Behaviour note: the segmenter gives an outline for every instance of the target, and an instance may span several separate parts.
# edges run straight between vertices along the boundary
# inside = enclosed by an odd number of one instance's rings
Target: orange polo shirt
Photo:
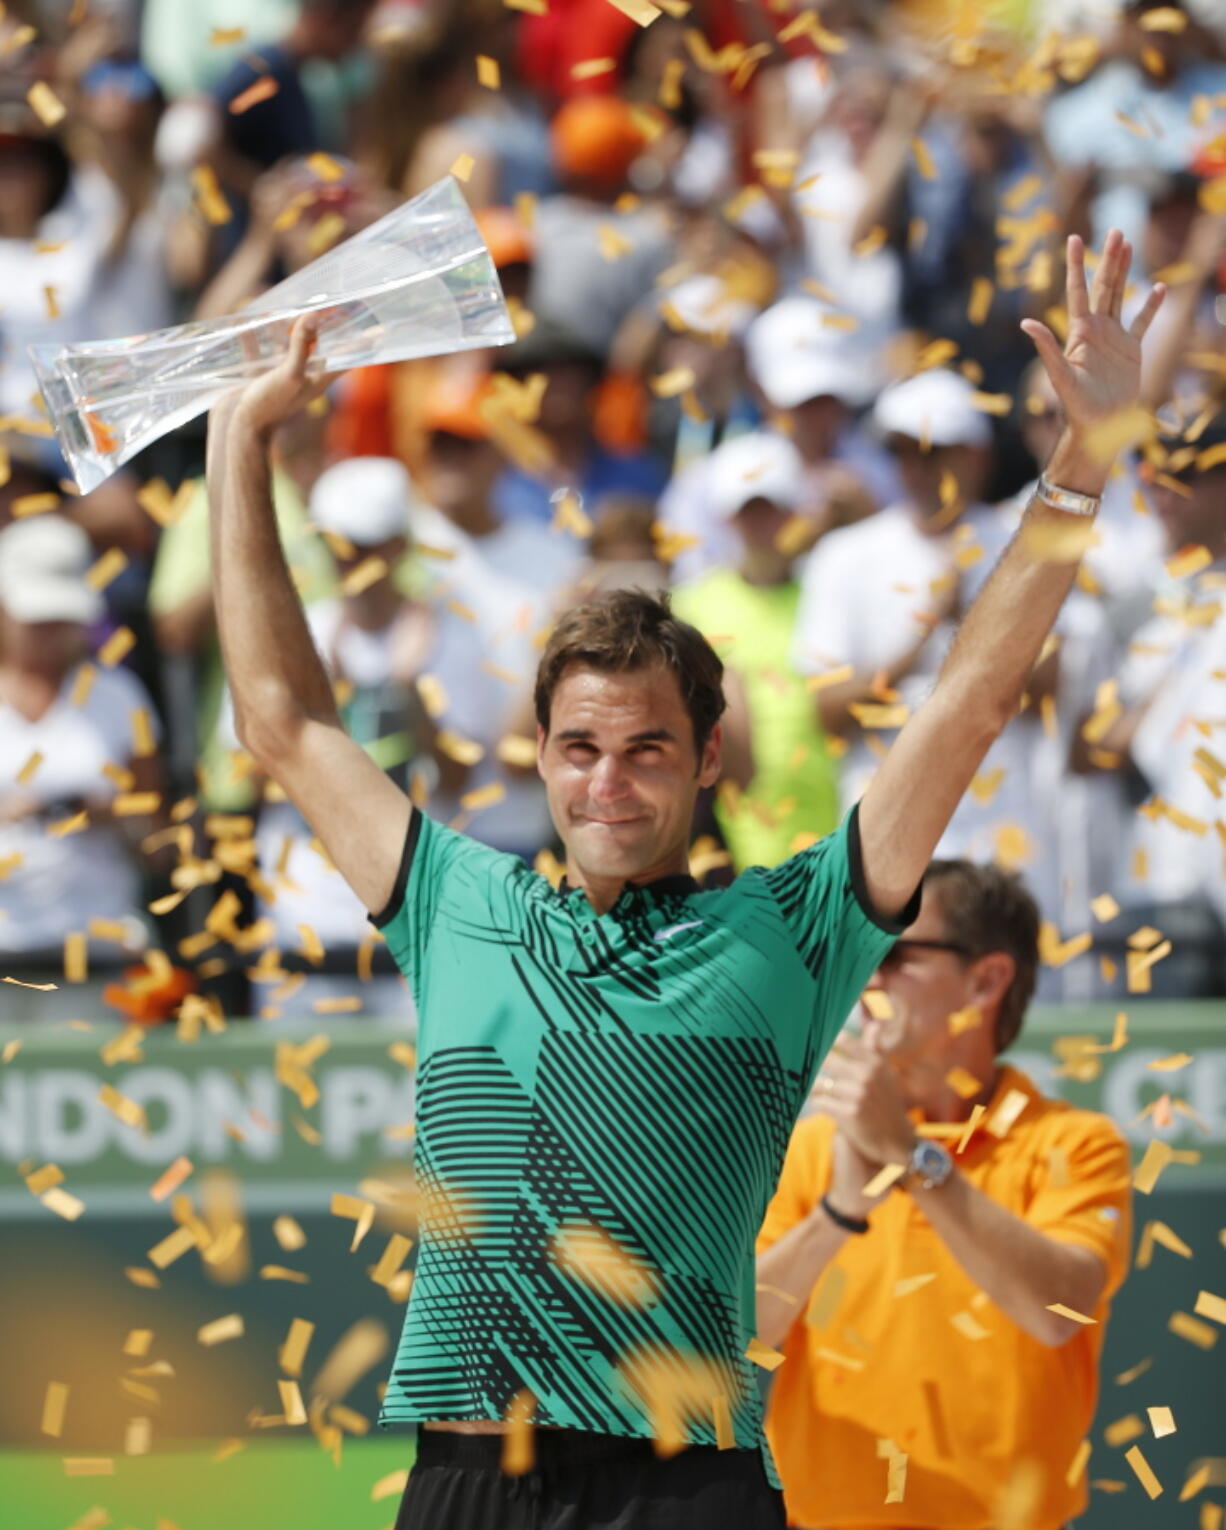
[[[1065,1475],[1091,1425],[1097,1396],[1098,1364],[1111,1297],[1126,1275],[1131,1238],[1130,1169],[1127,1143],[1109,1118],[1046,1098],[1018,1071],[1005,1067],[984,1121],[1011,1088],[1028,1095],[1026,1108],[1001,1140],[979,1128],[955,1163],[975,1187],[1042,1233],[1098,1252],[1110,1272],[1094,1318],[1059,1349],[1041,1345],[992,1304],[957,1264],[923,1214],[923,1197],[896,1190],[872,1213],[870,1233],[849,1239],[829,1267],[831,1287],[818,1287],[812,1315],[823,1321],[818,1329],[799,1317],[782,1346],[786,1359],[776,1372],[765,1427],[785,1488],[789,1524],[812,1529],[991,1530],[1005,1485],[1029,1462],[1039,1500],[1029,1530],[1056,1530],[1086,1507],[1086,1472],[1070,1488]],[[798,1124],[758,1241],[760,1252],[809,1214],[830,1185],[833,1122],[814,1116]],[[908,1455],[903,1500],[886,1506],[889,1457],[894,1450]],[[964,1128],[933,1126],[924,1129],[954,1150]]]

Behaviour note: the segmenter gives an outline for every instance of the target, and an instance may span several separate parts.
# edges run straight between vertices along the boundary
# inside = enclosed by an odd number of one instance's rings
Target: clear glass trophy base
[[[319,315],[315,366],[323,372],[505,344],[516,339],[495,268],[456,180],[448,177],[311,263],[235,315],[118,340],[30,348],[40,387],[59,441],[81,493],[89,492],[151,443],[200,414],[230,390],[276,366],[286,354],[291,326],[303,314]]]

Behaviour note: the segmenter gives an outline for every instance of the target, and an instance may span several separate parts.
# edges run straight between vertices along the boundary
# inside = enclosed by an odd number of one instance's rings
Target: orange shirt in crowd
[[[1031,1530],[1056,1530],[1085,1508],[1088,1494],[1084,1470],[1071,1487],[1065,1478],[1094,1417],[1101,1346],[1111,1298],[1126,1275],[1131,1238],[1130,1167],[1127,1144],[1109,1118],[1046,1098],[1020,1073],[1005,1067],[984,1122],[1011,1089],[1028,1095],[1025,1111],[1001,1140],[979,1127],[955,1162],[975,1187],[1046,1235],[1099,1253],[1108,1267],[1107,1285],[1089,1324],[1060,1348],[1045,1347],[997,1309],[962,1270],[923,1215],[923,1197],[896,1190],[872,1213],[870,1232],[848,1239],[816,1287],[807,1313],[794,1324],[783,1346],[786,1361],[776,1370],[766,1429],[784,1485],[790,1524],[810,1530],[909,1528],[913,1530],[991,1530],[1006,1485],[1038,1494]],[[799,1123],[758,1241],[761,1252],[811,1212],[830,1184],[833,1121],[817,1116]],[[904,1501],[886,1506],[889,1456],[907,1454]],[[933,1125],[922,1128],[955,1151],[964,1127]]]

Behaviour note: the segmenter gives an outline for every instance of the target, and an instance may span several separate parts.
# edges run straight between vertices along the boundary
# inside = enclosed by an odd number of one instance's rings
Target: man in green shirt
[[[417,1158],[423,1213],[416,1276],[382,1419],[420,1423],[418,1460],[397,1521],[398,1530],[561,1529],[765,1530],[785,1522],[761,1432],[754,1340],[754,1240],[799,1106],[863,984],[917,908],[916,890],[937,841],[990,744],[1011,715],[1076,571],[1066,543],[1088,528],[1110,466],[1086,442],[1138,398],[1141,337],[1162,298],[1157,289],[1127,332],[1119,319],[1130,251],[1113,233],[1087,293],[1080,240],[1070,240],[1067,351],[1042,324],[1026,321],[1062,400],[1068,425],[1019,534],[970,612],[932,696],[907,724],[864,798],[837,830],[772,870],[752,869],[726,890],[702,892],[687,874],[693,804],[720,773],[721,663],[699,634],[652,597],[623,591],[574,608],[550,636],[537,675],[538,765],[566,854],[566,881],[556,890],[520,862],[443,828],[422,814],[346,734],[281,553],[271,501],[267,446],[275,425],[317,392],[310,321],[296,325],[286,363],[213,411],[209,471],[219,630],[243,743],[297,804],[381,929],[414,990],[419,1014]]]
[[[737,872],[752,865],[775,866],[805,843],[830,831],[838,821],[838,768],[820,725],[812,691],[791,665],[801,588],[792,571],[799,549],[787,542],[792,516],[802,505],[804,468],[798,452],[787,438],[756,431],[720,445],[712,456],[714,509],[733,526],[742,546],[736,567],[717,568],[676,591],[672,603],[675,614],[699,628],[745,685],[744,717],[752,744],[753,783],[743,792],[721,790],[715,814]]]

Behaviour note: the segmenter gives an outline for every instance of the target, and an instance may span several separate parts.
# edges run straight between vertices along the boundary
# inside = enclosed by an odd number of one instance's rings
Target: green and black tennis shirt
[[[536,1398],[536,1423],[626,1436],[654,1435],[649,1400],[627,1382],[627,1364],[701,1362],[726,1400],[738,1447],[761,1447],[761,1402],[746,1348],[755,1332],[754,1241],[783,1162],[791,1129],[821,1062],[870,975],[918,905],[891,922],[874,915],[864,885],[855,809],[838,830],[776,867],[747,869],[729,888],[704,891],[686,875],[625,887],[613,909],[597,915],[580,889],[557,889],[516,858],[489,849],[414,812],[396,890],[375,921],[412,988],[419,1018],[415,1168],[425,1207],[415,1279],[380,1421],[501,1419],[522,1389]],[[616,1274],[606,1289],[574,1260],[571,1234],[594,1228],[645,1281],[632,1302]],[[714,1412],[690,1419],[691,1443],[716,1443]]]

